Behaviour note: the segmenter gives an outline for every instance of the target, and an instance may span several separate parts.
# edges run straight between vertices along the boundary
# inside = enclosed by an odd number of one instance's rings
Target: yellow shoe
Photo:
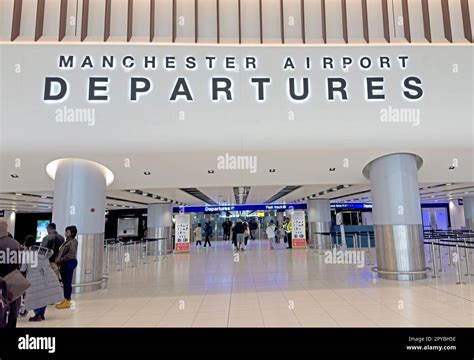
[[[64,300],[64,301],[60,303],[55,306],[58,309],[67,309],[71,307],[72,303],[72,301],[70,300]]]

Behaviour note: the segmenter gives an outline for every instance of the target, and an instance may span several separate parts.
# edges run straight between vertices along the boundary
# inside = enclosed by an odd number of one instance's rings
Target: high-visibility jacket
[[[286,233],[291,233],[292,231],[292,223],[290,220],[289,222],[285,224],[284,228]]]

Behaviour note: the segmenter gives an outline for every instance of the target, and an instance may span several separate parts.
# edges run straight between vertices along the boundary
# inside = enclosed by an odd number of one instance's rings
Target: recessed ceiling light
[[[18,196],[22,196],[24,194],[20,193],[17,193],[14,195]]]
[[[449,169],[452,170],[456,168],[455,166],[450,166]]]
[[[150,171],[146,171],[145,170],[144,175],[148,176],[152,174],[151,173]]]
[[[41,197],[42,199],[46,199],[48,197],[46,195],[42,195]]]
[[[347,188],[351,185],[343,185],[344,188]]]
[[[336,170],[336,168],[329,168],[329,172],[330,171],[332,172]]]
[[[448,183],[444,185],[448,186],[451,186],[453,184],[451,183]]]
[[[276,171],[276,169],[272,168],[273,169],[269,169],[270,174],[271,173],[275,173]]]
[[[11,174],[9,175],[13,178],[19,178],[19,175],[15,174]]]
[[[140,195],[144,196],[148,196],[148,193],[145,192]]]
[[[208,170],[208,174],[214,174],[214,170]]]
[[[136,193],[136,190],[129,190],[130,193]]]

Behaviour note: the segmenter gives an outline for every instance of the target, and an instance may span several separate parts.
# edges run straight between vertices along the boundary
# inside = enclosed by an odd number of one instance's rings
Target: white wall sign
[[[292,231],[292,248],[306,248],[306,228],[305,211],[294,211],[291,213]]]
[[[191,227],[190,218],[190,214],[179,214],[175,216],[175,252],[185,252],[190,251],[190,225]]]

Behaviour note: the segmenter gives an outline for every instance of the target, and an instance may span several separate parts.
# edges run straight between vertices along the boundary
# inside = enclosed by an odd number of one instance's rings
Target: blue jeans
[[[64,289],[64,298],[68,300],[72,299],[71,298],[72,290],[72,283],[74,271],[77,266],[77,261],[76,259],[73,259],[69,260],[60,267],[60,272],[63,285]]]
[[[34,312],[37,317],[38,316],[40,315],[43,316],[45,315],[45,313],[47,306],[45,306],[40,308],[34,309]]]

